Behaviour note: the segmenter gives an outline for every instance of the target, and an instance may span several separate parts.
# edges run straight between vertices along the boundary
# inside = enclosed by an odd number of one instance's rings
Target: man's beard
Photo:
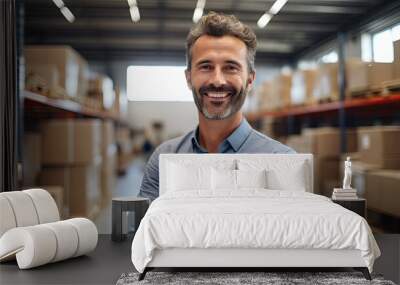
[[[238,91],[234,87],[226,85],[220,87],[216,87],[212,85],[204,86],[199,88],[199,92],[197,92],[195,88],[192,88],[192,92],[195,103],[198,109],[207,119],[216,120],[221,120],[226,119],[230,117],[239,111],[243,105],[248,91],[248,87],[244,88],[243,87]],[[231,93],[229,100],[230,100],[228,104],[222,112],[214,113],[210,113],[204,103],[204,93],[207,92],[213,92],[211,91],[218,92],[222,92],[226,91]]]

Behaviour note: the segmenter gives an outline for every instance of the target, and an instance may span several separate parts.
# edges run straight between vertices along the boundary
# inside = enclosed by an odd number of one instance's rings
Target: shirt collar
[[[226,141],[228,142],[235,152],[237,152],[242,145],[250,134],[252,128],[245,118],[243,118],[239,126],[221,143],[221,145]],[[199,127],[197,127],[192,133],[192,137],[191,139],[193,144],[199,149],[204,152],[206,152],[206,151],[200,144],[198,139],[199,135]]]

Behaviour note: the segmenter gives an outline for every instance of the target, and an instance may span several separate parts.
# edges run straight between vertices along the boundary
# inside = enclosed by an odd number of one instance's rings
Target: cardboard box
[[[313,102],[313,91],[317,73],[316,70],[299,70],[294,72],[292,80],[291,93],[291,105],[298,105],[309,104]]]
[[[273,80],[272,85],[271,95],[272,97],[272,101],[275,101],[274,105],[279,109],[280,108],[285,108],[290,106],[291,104],[291,91],[292,79],[292,75],[288,74],[280,74]]]
[[[27,70],[34,69],[38,65],[51,65],[56,66],[59,76],[59,80],[58,80],[60,87],[64,88],[67,94],[72,97],[81,96],[85,96],[87,92],[88,70],[88,64],[85,59],[78,54],[75,50],[68,46],[42,46],[39,45],[35,46],[25,46],[24,51],[25,61]],[[45,79],[51,81],[49,77],[42,73],[41,75],[45,76]]]
[[[316,72],[316,76],[315,83],[313,90],[313,101],[316,102],[323,100],[329,99],[335,101],[339,99],[338,73],[338,63],[326,63],[319,66]]]
[[[366,180],[366,189],[367,207],[375,211],[394,216],[400,219],[400,187],[399,189],[400,181],[400,170],[379,170],[377,171],[372,171],[367,173]]]
[[[358,59],[351,59],[346,62],[347,82],[347,87],[348,91],[352,91],[369,89],[378,87],[379,88],[383,87],[382,83],[385,81],[394,80],[393,67],[393,63],[370,63],[364,62]]]
[[[55,201],[60,214],[60,218],[64,219],[69,217],[65,217],[64,214],[64,190],[61,186],[57,186],[45,185],[46,186],[42,186],[38,187],[41,188],[49,192],[52,197]]]
[[[38,176],[40,172],[41,166],[41,149],[42,145],[40,133],[31,133],[27,132],[23,137],[23,176],[24,186],[28,187],[37,185]]]
[[[97,164],[101,159],[101,150],[102,128],[102,124],[101,120],[97,119],[73,119],[74,133],[74,141],[73,150],[74,148],[73,164],[83,165],[84,164]]]
[[[88,92],[89,96],[96,98],[100,101],[103,108],[109,110],[113,108],[115,100],[115,96],[114,85],[112,79],[105,75],[93,73],[89,81],[89,90]]]
[[[42,79],[44,80],[47,85],[47,88],[56,88],[60,86],[60,78],[57,67],[55,64],[36,64],[34,65],[30,65],[26,66],[26,70],[27,78],[31,77],[32,76],[38,76]],[[26,87],[26,88],[33,91],[36,86],[30,86],[28,81]]]
[[[273,83],[270,81],[264,81],[257,90],[257,95],[259,99],[260,107],[260,109],[270,111],[272,111],[278,108],[278,103],[276,99],[273,95],[272,87]]]
[[[55,119],[46,121],[41,125],[42,143],[42,160],[44,165],[64,165],[89,164],[98,163],[101,158],[101,130],[102,132],[101,120],[95,119]]]
[[[360,154],[360,161],[374,165],[384,169],[400,169],[400,149],[399,145],[400,139],[400,126],[374,126],[372,127],[363,127],[358,129],[358,146]]]
[[[59,165],[72,164],[74,161],[74,125],[73,120],[68,120],[57,119],[53,120],[48,120],[41,124],[42,150],[42,163],[45,165]]]
[[[319,157],[339,157],[341,152],[340,145],[340,133],[339,129],[330,127],[321,127],[323,128],[307,129],[303,129],[302,133],[301,138],[298,142],[303,144],[299,148],[305,153],[311,153]],[[357,149],[357,135],[356,131],[351,129],[347,131],[347,152],[355,152]]]
[[[101,179],[100,175],[101,167],[101,163],[96,165],[80,166],[75,166],[70,168],[71,177],[70,178],[70,204],[70,216],[75,217],[79,216],[90,217],[94,217],[100,208],[101,198]]]
[[[400,40],[393,42],[394,46],[394,61],[393,65],[394,69],[394,78],[396,79],[400,79]]]
[[[101,168],[101,175],[102,205],[107,205],[111,200],[112,194],[116,187],[117,161],[117,150],[115,145],[109,145],[107,152],[103,158],[103,162]]]
[[[116,140],[115,137],[115,133],[114,122],[111,120],[104,120],[102,123],[102,136],[101,147],[103,156],[106,153],[109,146],[115,144]]]
[[[56,186],[63,189],[63,196],[62,198],[63,202],[63,206],[59,207],[59,211],[62,216],[66,218],[69,217],[69,213],[70,195],[69,195],[71,187],[71,175],[70,168],[66,167],[46,167],[42,169],[39,178],[39,183],[42,185],[51,185],[52,187]],[[43,188],[46,189],[48,188]]]
[[[101,183],[100,178],[101,164],[75,166],[47,167],[42,170],[40,177],[40,183],[43,185],[48,185],[61,186],[64,190],[63,200],[64,202],[64,208],[63,212],[65,217],[87,216],[86,217],[92,216],[94,211],[98,210],[101,202]]]
[[[314,193],[324,195],[328,197],[332,195],[333,188],[332,185],[337,188],[340,184],[339,179],[339,164],[340,160],[339,157],[322,157],[314,156]]]

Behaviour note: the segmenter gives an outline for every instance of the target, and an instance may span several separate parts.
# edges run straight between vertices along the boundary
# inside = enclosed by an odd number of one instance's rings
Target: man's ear
[[[185,69],[185,74],[187,85],[190,90],[192,90],[191,77],[190,71],[189,69]]]
[[[256,73],[255,75],[255,71],[251,71],[253,72],[250,72],[247,80],[247,86],[248,90],[251,90],[255,79]]]

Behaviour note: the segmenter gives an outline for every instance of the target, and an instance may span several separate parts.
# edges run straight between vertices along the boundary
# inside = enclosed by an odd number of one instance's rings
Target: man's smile
[[[232,95],[232,92],[205,92],[203,95],[213,99],[223,99],[228,97]]]

